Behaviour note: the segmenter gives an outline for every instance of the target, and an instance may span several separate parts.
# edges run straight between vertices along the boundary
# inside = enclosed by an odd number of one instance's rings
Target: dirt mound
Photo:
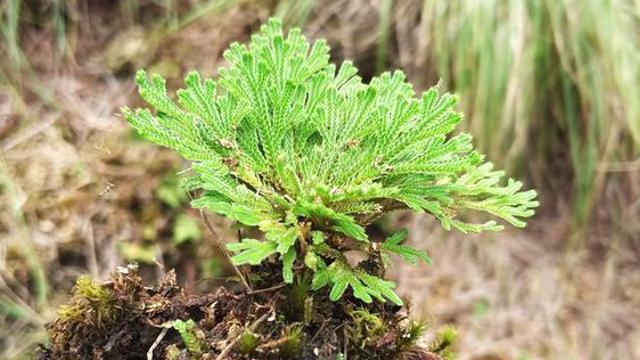
[[[135,265],[115,270],[110,281],[99,284],[87,277],[79,277],[70,302],[59,308],[57,319],[47,327],[51,346],[41,347],[38,358],[42,360],[61,359],[333,359],[347,358],[352,359],[442,359],[439,354],[448,357],[446,347],[451,343],[451,336],[444,335],[428,347],[433,353],[416,345],[425,330],[423,323],[409,319],[398,307],[379,305],[365,306],[352,298],[341,302],[330,302],[326,293],[311,293],[309,279],[303,276],[291,287],[273,286],[248,293],[221,287],[212,293],[201,295],[188,294],[177,285],[174,271],[169,272],[156,286],[145,287]],[[255,272],[256,285],[270,284],[276,269],[266,266]]]

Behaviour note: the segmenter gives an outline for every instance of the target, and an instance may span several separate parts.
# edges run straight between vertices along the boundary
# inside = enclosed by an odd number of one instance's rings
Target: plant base
[[[99,285],[85,276],[78,280],[69,303],[60,307],[57,319],[48,326],[50,345],[41,349],[38,356],[40,360],[61,359],[255,359],[318,359],[383,360],[396,359],[431,360],[451,358],[447,349],[455,333],[451,330],[444,330],[427,349],[416,345],[426,328],[422,323],[409,319],[399,307],[380,305],[366,305],[347,297],[338,302],[331,302],[325,293],[311,293],[309,281],[303,277],[297,279],[291,287],[267,286],[274,277],[272,269],[263,268],[253,271],[255,285],[266,285],[253,292],[234,292],[222,287],[213,293],[202,295],[189,295],[176,284],[175,274],[171,271],[157,286],[145,287],[134,265],[114,271],[111,281]]]

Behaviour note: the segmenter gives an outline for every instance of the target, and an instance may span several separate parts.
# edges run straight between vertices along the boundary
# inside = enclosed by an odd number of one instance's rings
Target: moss
[[[306,272],[295,277],[293,284],[284,291],[285,297],[281,307],[281,311],[284,315],[286,320],[293,322],[301,322],[308,323],[311,321],[313,308],[313,298],[311,295],[311,285],[312,277],[310,273]]]
[[[238,341],[237,346],[238,351],[242,354],[248,354],[253,353],[256,349],[259,343],[259,339],[257,335],[251,331],[245,330],[240,337]]]
[[[453,326],[447,325],[438,330],[435,340],[429,345],[428,350],[435,353],[439,353],[450,352],[450,348],[454,343],[457,339],[458,335],[457,330]]]
[[[398,339],[397,345],[402,351],[409,350],[420,340],[427,330],[427,324],[423,321],[410,319],[406,326],[402,329],[401,334]]]
[[[283,358],[293,358],[301,353],[303,338],[304,334],[303,333],[302,327],[298,325],[290,326],[286,328],[285,327],[283,339],[279,347],[279,352]]]
[[[102,327],[105,322],[111,322],[115,319],[117,310],[115,306],[114,300],[112,292],[94,281],[89,276],[83,275],[78,278],[72,291],[72,298],[69,304],[61,305],[58,309],[57,313],[60,320],[64,322],[79,322],[84,321],[95,322],[95,326]]]
[[[180,320],[175,320],[172,324],[174,329],[178,331],[183,342],[189,352],[193,355],[201,355],[205,346],[203,342],[204,336],[203,332],[198,328],[195,322],[191,319],[190,319],[186,321]]]
[[[358,309],[347,312],[353,321],[346,327],[350,342],[358,347],[363,348],[367,347],[378,337],[383,335],[387,331],[387,327],[383,319],[379,315],[371,313],[368,309]]]

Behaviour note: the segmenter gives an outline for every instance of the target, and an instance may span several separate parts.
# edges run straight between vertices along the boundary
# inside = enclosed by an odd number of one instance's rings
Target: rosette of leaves
[[[173,149],[193,164],[191,174],[181,181],[188,191],[198,190],[200,195],[192,204],[230,218],[245,226],[259,228],[265,236],[260,239],[246,239],[227,245],[235,264],[257,265],[269,258],[281,261],[284,282],[291,283],[297,270],[307,268],[314,273],[313,288],[330,287],[330,298],[337,301],[350,287],[355,297],[367,303],[375,299],[401,304],[401,300],[393,291],[394,283],[383,278],[384,271],[371,270],[370,266],[351,266],[345,257],[345,251],[360,251],[382,260],[389,254],[398,254],[410,262],[429,259],[426,253],[403,244],[407,232],[396,233],[383,242],[371,242],[365,231],[366,225],[389,211],[406,208],[431,214],[447,229],[456,229],[466,233],[501,230],[503,226],[494,220],[478,223],[466,222],[462,216],[468,211],[482,213],[518,227],[526,226],[523,219],[532,215],[537,204],[535,190],[522,191],[521,182],[508,179],[473,148],[470,134],[452,132],[463,117],[455,108],[457,98],[434,87],[417,96],[402,72],[384,73],[365,84],[357,74],[357,69],[348,60],[337,66],[329,62],[329,48],[322,39],[310,44],[296,28],[284,34],[280,21],[272,19],[245,45],[235,43],[223,54],[229,65],[220,69],[218,79],[202,79],[196,71],[186,76],[184,89],[178,90],[175,97],[168,95],[164,78],[139,71],[136,77],[141,97],[155,110],[123,108],[124,117],[144,138]]]

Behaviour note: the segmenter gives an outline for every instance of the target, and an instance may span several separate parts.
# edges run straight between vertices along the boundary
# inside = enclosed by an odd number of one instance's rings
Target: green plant
[[[385,73],[364,85],[351,62],[345,62],[338,68],[329,62],[329,49],[322,39],[310,45],[297,29],[292,29],[285,38],[279,20],[270,20],[248,45],[232,44],[224,56],[231,66],[220,69],[219,80],[202,80],[196,71],[189,73],[185,80],[186,88],[177,92],[177,103],[167,95],[164,79],[139,71],[136,77],[141,97],[158,111],[122,109],[127,121],[149,140],[174,149],[193,163],[192,174],[181,181],[185,189],[202,191],[200,197],[191,202],[194,207],[208,209],[250,227],[258,227],[264,234],[264,239],[247,239],[228,245],[235,264],[257,265],[274,256],[279,256],[285,283],[292,283],[296,269],[307,268],[314,272],[312,289],[330,287],[330,298],[337,301],[349,287],[356,298],[368,303],[375,299],[402,304],[401,299],[393,291],[395,284],[384,279],[384,261],[368,267],[389,253],[399,254],[409,261],[429,260],[426,254],[401,244],[407,233],[393,235],[383,243],[371,242],[364,227],[388,211],[407,208],[434,215],[446,230],[454,228],[466,233],[503,229],[494,220],[473,224],[462,219],[467,210],[487,213],[521,228],[537,206],[535,190],[521,191],[522,184],[511,179],[501,186],[503,172],[497,171],[472,147],[470,134],[451,134],[463,116],[454,109],[457,97],[441,93],[435,86],[416,99],[402,72]],[[362,251],[373,260],[353,267],[343,253],[351,250]]]
[[[431,343],[428,347],[428,350],[432,352],[441,354],[445,360],[453,359],[454,355],[448,349],[450,345],[454,343],[458,336],[457,330],[453,327],[448,325],[441,328],[438,332],[435,339]]]
[[[186,321],[182,320],[177,320],[173,321],[172,325],[175,330],[179,333],[182,340],[189,352],[194,355],[201,354],[205,346],[202,342],[203,334],[198,334],[202,331],[198,329],[196,324],[191,318]]]
[[[104,322],[114,321],[116,310],[113,305],[114,298],[112,293],[108,290],[102,287],[88,276],[84,275],[77,278],[73,291],[73,295],[72,304],[61,305],[58,310],[58,317],[63,321],[81,321],[89,313],[95,314],[98,322],[97,325],[100,329]]]

